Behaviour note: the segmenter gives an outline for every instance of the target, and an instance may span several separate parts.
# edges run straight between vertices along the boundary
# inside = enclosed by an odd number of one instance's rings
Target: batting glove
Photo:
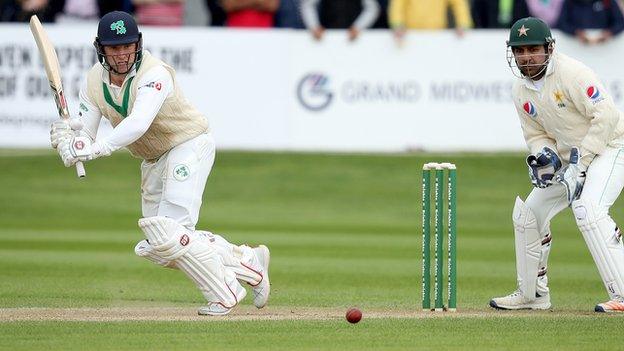
[[[92,160],[102,156],[107,156],[111,154],[110,150],[97,143],[93,143],[89,137],[85,136],[77,136],[70,138],[62,139],[58,145],[58,152],[65,166],[70,167],[79,161],[84,162]]]
[[[66,139],[70,138],[74,136],[74,134],[70,126],[68,121],[64,119],[60,119],[62,120],[57,120],[52,123],[50,131],[50,140],[52,148],[56,149],[58,146],[62,139]]]

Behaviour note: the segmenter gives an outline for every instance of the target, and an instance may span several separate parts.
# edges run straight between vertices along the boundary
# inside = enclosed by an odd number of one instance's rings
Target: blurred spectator
[[[110,12],[115,11],[123,11],[129,13],[134,13],[134,9],[133,0],[98,0],[99,18]]]
[[[135,16],[139,24],[144,25],[173,26],[182,26],[184,19],[184,5],[185,0],[131,0],[135,8]]]
[[[0,22],[6,22],[17,21],[17,15],[21,12],[21,8],[15,0],[0,0]]]
[[[581,42],[587,44],[595,44],[602,43],[607,41],[624,30],[624,20],[620,6],[616,0],[566,0],[563,5],[559,19],[558,26],[561,30],[568,34],[573,35]],[[592,30],[596,30],[597,35],[592,35]]]
[[[471,11],[475,29],[476,28],[509,28],[513,23],[519,19],[524,18],[529,16],[529,9],[525,0],[473,0],[471,6]],[[549,0],[535,0],[539,2],[549,2]]]
[[[91,21],[95,21],[99,19],[98,0],[64,0],[63,11],[56,16],[56,22],[70,22]]]
[[[53,22],[56,14],[62,10],[62,3],[60,6],[54,2],[51,2],[47,0],[0,0],[0,19],[3,21],[29,21],[32,15],[37,15],[42,22]]]
[[[536,17],[541,19],[545,22],[551,27],[555,27],[558,22],[564,0],[526,0],[529,11],[530,16]]]
[[[300,6],[301,8],[301,0],[281,0],[279,7],[275,15],[275,26],[282,28],[288,28],[303,29],[304,27],[303,21],[301,17]]]
[[[120,10],[127,12],[132,12],[132,7],[131,0],[0,0],[0,21],[28,21],[31,15],[36,14],[44,22],[52,22],[60,18],[83,19],[93,19],[98,18],[111,11]]]
[[[206,0],[206,5],[210,14],[210,21],[209,26],[225,26],[226,18],[226,14],[222,7],[221,8],[220,0]]]
[[[225,26],[226,18],[226,14],[221,5],[220,0],[205,0],[206,7],[207,7],[210,14],[209,26],[218,26],[220,27]]]
[[[75,21],[99,19],[106,14],[113,11],[124,11],[130,13],[134,12],[131,0],[49,0],[50,6],[63,10],[56,14],[56,21]]]
[[[456,32],[459,36],[463,36],[465,29],[472,27],[472,20],[470,16],[470,8],[468,0],[391,0],[389,7],[389,21],[397,42],[401,43],[403,39],[407,29],[443,29],[448,28],[448,19],[447,12],[449,8],[452,10]]]
[[[377,0],[378,3],[380,8],[380,12],[377,19],[373,25],[372,28],[379,29],[387,29],[389,28],[388,19],[388,10],[389,0]]]
[[[273,27],[274,23],[274,15],[278,8],[279,4],[279,0],[221,0],[221,5],[226,13],[226,23],[228,27],[241,27],[264,28]]]
[[[350,41],[356,40],[363,29],[371,27],[379,15],[379,3],[375,0],[301,0],[301,8],[303,20],[307,29],[311,31],[313,37],[317,40],[321,40],[323,36],[325,29],[348,29],[348,37]]]

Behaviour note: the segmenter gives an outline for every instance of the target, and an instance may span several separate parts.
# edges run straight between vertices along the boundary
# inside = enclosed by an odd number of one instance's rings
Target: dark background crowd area
[[[0,0],[0,22],[25,22],[35,13],[42,21],[64,23],[95,22],[107,12],[121,10],[134,14],[140,25],[179,26],[186,25],[249,28],[287,28],[308,30],[316,40],[321,40],[325,29],[347,29],[351,40],[358,38],[367,29],[392,29],[399,40],[407,30],[433,30],[454,28],[461,37],[470,29],[509,28],[515,20],[529,16],[541,18],[552,27],[560,30],[588,44],[605,42],[624,31],[623,0]]]

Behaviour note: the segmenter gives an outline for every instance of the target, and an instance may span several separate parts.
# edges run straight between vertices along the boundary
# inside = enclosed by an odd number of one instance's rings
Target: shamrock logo
[[[187,179],[190,175],[190,171],[188,166],[183,164],[180,164],[175,167],[173,171],[173,175],[175,179],[179,181],[183,181]]]
[[[119,21],[111,23],[111,31],[116,31],[116,34],[119,35],[125,34],[126,32],[125,24],[124,24],[123,20],[119,20]]]

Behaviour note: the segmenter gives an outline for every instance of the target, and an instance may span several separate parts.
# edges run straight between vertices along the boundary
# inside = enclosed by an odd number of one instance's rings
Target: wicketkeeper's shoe
[[[259,264],[262,268],[262,280],[255,286],[253,286],[252,291],[254,295],[253,304],[258,308],[263,308],[267,303],[269,298],[270,292],[269,270],[270,256],[270,252],[268,248],[264,245],[260,245],[252,250],[256,256]]]
[[[624,298],[622,297],[616,297],[616,298],[606,302],[602,303],[599,304],[595,306],[595,311],[598,312],[624,312]]]
[[[550,297],[549,294],[543,296],[539,296],[534,299],[528,299],[524,297],[520,290],[516,290],[515,292],[507,296],[494,298],[489,302],[490,306],[496,309],[511,310],[519,310],[523,309],[538,310],[545,310],[551,307]]]
[[[223,316],[229,314],[233,308],[227,308],[222,305],[218,303],[211,303],[206,306],[203,306],[198,309],[198,315],[219,316]]]

